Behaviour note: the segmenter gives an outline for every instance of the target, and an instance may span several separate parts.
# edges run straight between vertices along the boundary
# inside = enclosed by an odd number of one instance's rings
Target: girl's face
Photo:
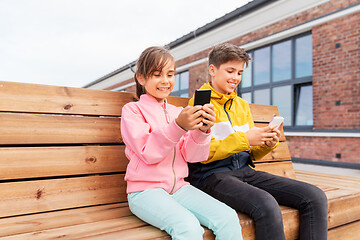
[[[137,77],[139,82],[145,89],[147,94],[148,94],[154,97],[159,101],[157,102],[163,102],[165,98],[167,98],[173,89],[174,88],[175,78],[175,66],[173,61],[168,61],[164,68],[163,68],[161,72],[157,71],[155,71],[153,75],[145,79],[144,79],[142,75],[138,75]]]

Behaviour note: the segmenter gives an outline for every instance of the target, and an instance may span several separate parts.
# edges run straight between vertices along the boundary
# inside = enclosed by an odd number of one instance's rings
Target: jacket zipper
[[[173,194],[174,188],[175,190],[176,180],[176,175],[174,166],[175,162],[176,150],[176,145],[174,148],[174,153],[172,163],[172,169],[174,177],[174,182],[172,188],[170,192],[170,194]],[[168,124],[170,123],[170,119],[167,111],[164,105],[163,109],[165,114],[166,120]]]

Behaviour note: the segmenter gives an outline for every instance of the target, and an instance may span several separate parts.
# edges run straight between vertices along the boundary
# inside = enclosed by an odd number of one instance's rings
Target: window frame
[[[296,74],[295,64],[296,55],[295,57],[296,51],[295,40],[308,35],[312,35],[312,31],[309,31],[298,35],[283,39],[279,41],[264,45],[260,47],[246,51],[254,56],[254,51],[264,48],[269,47],[270,49],[270,70],[269,72],[270,82],[258,85],[254,85],[254,65],[252,65],[251,72],[251,86],[242,88],[241,83],[239,85],[237,89],[238,95],[241,97],[243,93],[251,93],[251,102],[254,102],[254,92],[257,90],[270,89],[270,105],[273,105],[273,88],[278,87],[286,86],[290,86],[291,96],[290,95],[291,117],[292,117],[291,126],[284,126],[284,130],[299,131],[308,131],[313,129],[313,125],[304,126],[300,125],[295,125],[296,121],[295,97],[295,93],[296,87],[300,87],[306,85],[313,85],[312,79],[312,75],[304,77],[296,78],[295,74]],[[274,45],[291,40],[291,78],[287,80],[273,81],[273,45]],[[254,64],[253,62],[248,64]]]
[[[179,90],[175,91],[172,91],[170,95],[171,96],[176,96],[180,97],[183,94],[187,94],[187,97],[189,97],[189,87],[190,81],[189,83],[190,77],[188,77],[188,87],[186,89],[182,89],[181,84],[182,80],[181,82],[181,75],[187,72],[189,76],[189,70],[185,70],[181,72],[177,72],[175,76],[174,76],[176,80],[176,76],[179,76],[179,80],[178,78],[179,84],[178,82],[179,86]]]

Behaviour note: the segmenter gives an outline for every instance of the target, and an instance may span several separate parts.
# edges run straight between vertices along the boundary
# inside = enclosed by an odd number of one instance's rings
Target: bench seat
[[[32,84],[14,83],[0,81],[0,240],[9,239],[134,239],[171,239],[165,232],[148,225],[133,215],[129,210],[126,197],[124,175],[128,161],[124,153],[125,146],[122,141],[120,129],[121,117],[121,107],[128,102],[136,100],[134,94],[96,90],[49,86]],[[329,239],[358,239],[360,226],[360,179],[356,178],[294,170],[285,135],[280,138],[280,146],[256,163],[256,169],[311,183],[323,189],[328,197],[329,203]],[[297,239],[299,219],[297,210],[282,206],[285,234],[287,239]],[[251,110],[256,126],[266,126],[274,113],[278,115],[277,107],[251,104]],[[253,220],[246,215],[238,213],[245,240],[255,239]],[[184,98],[170,97],[168,101],[177,106],[186,106],[188,99]],[[212,232],[206,228],[204,239],[214,239]]]

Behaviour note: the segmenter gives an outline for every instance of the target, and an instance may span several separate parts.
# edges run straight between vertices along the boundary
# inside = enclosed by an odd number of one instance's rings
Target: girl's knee
[[[236,211],[229,207],[226,211],[223,212],[222,218],[219,218],[217,222],[214,225],[213,230],[216,236],[216,239],[237,240],[242,240],[242,232],[240,222]]]
[[[173,226],[170,226],[170,228],[165,230],[172,236],[172,239],[180,240],[185,239],[183,240],[187,239],[202,240],[203,238],[204,230],[197,219],[194,217],[193,217],[186,219],[182,219],[179,223]]]

